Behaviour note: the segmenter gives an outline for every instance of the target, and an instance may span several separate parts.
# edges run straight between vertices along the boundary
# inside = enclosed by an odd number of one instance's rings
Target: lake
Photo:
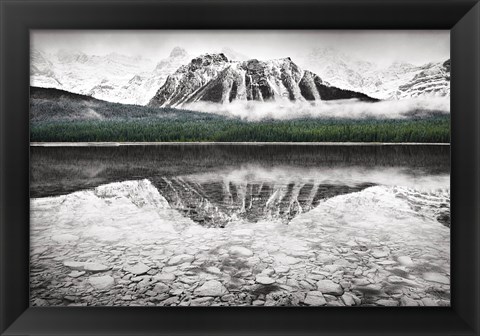
[[[36,306],[403,306],[450,306],[450,145],[440,145],[192,144],[154,145],[91,147],[31,147],[31,305]]]

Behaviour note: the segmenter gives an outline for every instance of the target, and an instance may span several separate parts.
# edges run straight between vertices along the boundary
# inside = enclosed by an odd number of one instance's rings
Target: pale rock
[[[381,299],[375,302],[377,305],[390,307],[393,306],[397,306],[400,304],[396,301],[394,300],[383,299]]]
[[[318,291],[312,291],[308,292],[303,302],[308,305],[313,306],[321,306],[326,304],[326,300],[325,299],[323,296],[322,292]]]
[[[157,293],[165,293],[169,291],[169,286],[163,283],[159,282],[160,283],[156,283],[153,289],[154,292]]]
[[[226,295],[227,291],[225,287],[224,287],[222,283],[216,280],[208,280],[210,281],[206,281],[203,285],[199,287],[194,290],[194,294],[198,296],[213,296],[213,297]]]
[[[47,301],[43,299],[38,298],[34,300],[33,305],[36,306],[47,306],[49,305],[48,301]]]
[[[172,282],[176,279],[176,275],[172,273],[161,273],[154,276],[153,275],[153,280],[156,281],[168,282]]]
[[[325,305],[329,306],[333,306],[336,307],[340,306],[344,306],[345,305],[341,302],[337,301],[331,301],[333,302],[329,302]]]
[[[189,263],[193,261],[194,260],[194,256],[187,254],[180,254],[182,255],[177,255],[172,257],[168,262],[168,265],[173,266],[173,265],[177,265],[185,263]]]
[[[268,285],[275,283],[275,280],[267,276],[263,276],[259,275],[260,276],[257,276],[255,280],[256,282],[261,284]]]
[[[279,267],[275,267],[275,272],[278,273],[285,273],[289,272],[290,268],[291,267],[285,266],[277,266]]]
[[[425,307],[426,306],[438,306],[437,302],[434,300],[430,298],[425,298],[421,299],[421,300]]]
[[[274,256],[275,261],[280,265],[293,265],[298,263],[301,261],[300,259],[285,255],[276,255],[278,256]]]
[[[193,306],[209,306],[214,299],[215,298],[210,296],[208,297],[204,297],[196,298],[190,301],[190,305]]]
[[[293,287],[299,287],[299,284],[297,280],[289,278],[288,280],[287,278],[286,285]]]
[[[209,273],[218,275],[222,273],[220,269],[214,266],[209,266],[211,267],[206,268],[206,271]]]
[[[329,272],[330,273],[334,273],[340,269],[342,269],[342,266],[338,265],[326,265],[322,268],[325,270]]]
[[[180,299],[176,296],[172,297],[171,297],[167,299],[162,302],[163,305],[171,305],[176,304],[179,300]]]
[[[111,268],[107,266],[102,264],[96,263],[85,263],[84,268],[85,271],[96,272],[102,272],[106,271],[110,269]]]
[[[71,272],[67,275],[70,277],[76,278],[81,276],[85,274],[87,272],[81,271],[79,271],[75,270]]]
[[[235,295],[233,294],[226,294],[228,295],[224,295],[221,297],[221,301],[227,302],[232,301],[235,299]]]
[[[376,264],[380,265],[384,265],[387,266],[397,264],[397,262],[392,260],[382,260],[380,261],[376,261]]]
[[[388,257],[390,253],[391,252],[387,249],[373,249],[371,253],[373,257],[377,259],[382,258]]]
[[[134,265],[129,265],[124,267],[123,269],[127,272],[137,275],[141,275],[147,273],[147,272],[150,268],[144,264],[142,263],[138,263]]]
[[[253,252],[250,250],[242,246],[231,246],[229,250],[229,254],[233,255],[237,255],[245,257],[249,257],[253,255]]]
[[[346,306],[351,306],[360,304],[361,300],[353,294],[351,293],[344,293],[341,298],[343,302]]]
[[[342,295],[344,291],[342,287],[338,284],[330,280],[319,280],[317,283],[317,290],[323,293],[325,293],[335,295]]]
[[[261,274],[266,276],[270,276],[274,274],[276,272],[272,269],[266,269],[262,271]]]
[[[105,276],[91,277],[88,280],[89,282],[95,289],[100,290],[106,289],[111,287],[115,284],[113,277],[112,277],[108,275],[103,275]]]
[[[137,287],[137,288],[142,289],[140,288],[144,288],[150,285],[150,283],[149,279],[143,279],[142,281],[138,282]]]
[[[435,282],[443,284],[450,284],[450,279],[447,277],[439,273],[429,272],[423,274],[423,278],[428,281],[433,282]]]
[[[414,265],[412,264],[414,264],[412,260],[409,256],[401,256],[397,258],[397,260],[401,265],[409,267]]]
[[[324,297],[327,302],[327,303],[333,301],[337,301],[337,297],[332,295],[327,294],[323,294]]]
[[[348,261],[344,259],[339,259],[335,261],[334,260],[334,265],[342,266],[344,267],[351,268],[353,264]]]
[[[341,288],[347,289],[351,287],[351,283],[350,281],[342,280],[338,283],[343,287]]]
[[[397,276],[390,276],[386,279],[391,283],[402,283],[406,280],[404,278]]]
[[[300,287],[302,288],[310,291],[315,289],[315,286],[306,281],[302,280],[299,283]]]
[[[369,279],[363,278],[356,278],[358,279],[354,279],[353,282],[356,286],[365,286],[370,284],[371,283],[367,280]]]
[[[418,306],[419,304],[418,302],[406,296],[403,296],[400,300],[400,306]]]
[[[85,262],[70,261],[66,261],[62,263],[64,264],[63,265],[69,268],[76,270],[83,270],[85,265]]]

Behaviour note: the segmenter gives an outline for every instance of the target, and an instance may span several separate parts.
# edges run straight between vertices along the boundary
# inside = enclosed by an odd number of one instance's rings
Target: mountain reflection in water
[[[174,144],[157,146],[111,147],[32,147],[31,197],[40,197],[64,194],[112,182],[148,178],[171,206],[203,226],[223,227],[229,222],[240,218],[253,222],[263,219],[276,218],[287,222],[299,214],[306,212],[315,207],[322,201],[335,196],[359,191],[374,185],[392,185],[413,187],[428,190],[449,188],[449,146],[420,145],[416,146],[350,146],[294,145],[186,145]],[[410,197],[412,208],[433,207],[440,222],[450,225],[449,204],[444,198],[433,199],[430,203],[422,201],[417,202]]]

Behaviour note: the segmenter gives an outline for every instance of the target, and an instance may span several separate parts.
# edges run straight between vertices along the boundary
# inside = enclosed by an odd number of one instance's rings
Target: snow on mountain
[[[181,106],[185,104],[199,102],[228,103],[234,101],[305,101],[347,99],[354,98],[366,101],[376,101],[362,93],[341,89],[330,85],[322,80],[319,76],[309,71],[304,71],[289,58],[264,61],[253,59],[241,62],[231,61],[222,53],[219,54],[206,54],[192,60],[190,64],[180,67],[173,75],[169,76],[164,86],[161,87],[149,103],[149,106]]]
[[[178,105],[186,101],[194,92],[202,87],[217,76],[220,72],[228,66],[229,62],[225,55],[221,54],[208,54],[192,59],[188,65],[181,66],[177,71],[168,77],[164,85],[156,93],[149,103],[150,106],[169,106]]]
[[[30,76],[31,78],[30,85],[35,86],[57,88],[63,85],[59,80],[54,72],[52,62],[48,60],[48,57],[45,53],[38,50],[34,50],[31,52],[30,59],[31,64],[30,71]]]
[[[373,63],[357,59],[351,55],[347,55],[333,48],[316,48],[311,50],[308,54],[298,57],[298,63],[302,66],[311,70],[333,85],[346,89],[358,91],[379,99],[401,99],[424,96],[429,96],[428,91],[422,92],[422,90],[416,91],[414,95],[396,93],[398,91],[405,91],[399,87],[408,84],[412,79],[423,71],[435,65],[441,65],[441,63],[430,63],[422,66],[418,66],[404,62],[395,62],[386,67],[381,67]],[[449,89],[444,90],[445,95],[449,95]],[[442,86],[449,86],[449,83],[443,82]]]
[[[323,100],[331,94],[325,91],[326,86],[331,93],[334,87],[338,89],[331,99],[348,98],[354,97],[349,92],[362,93],[373,98],[395,100],[411,98],[437,96],[450,96],[450,70],[446,63],[430,63],[420,66],[402,62],[396,62],[386,67],[381,67],[371,62],[360,60],[332,48],[313,48],[308,54],[295,58],[295,63],[289,58],[267,61],[249,60],[248,56],[226,47],[220,53],[194,58],[180,47],[175,47],[168,57],[157,62],[141,56],[128,56],[115,53],[99,56],[72,50],[59,50],[55,54],[33,49],[31,55],[31,86],[59,89],[90,96],[107,101],[130,104],[159,106],[168,105],[177,106],[186,102],[204,101],[225,102],[233,100],[276,100],[286,98],[290,100],[318,100],[320,94]],[[305,72],[301,69],[310,69],[311,73]],[[167,79],[169,75],[171,79],[166,87]]]
[[[411,80],[404,84],[399,86],[398,89],[394,94],[393,98],[400,99],[430,96],[439,96],[441,97],[450,95],[450,60],[448,60],[443,63],[432,63],[425,65],[423,70],[416,74]]]
[[[167,76],[172,73],[181,65],[189,62],[189,57],[185,50],[177,47],[173,49],[169,57],[157,63],[149,59],[139,56],[129,56],[112,53],[103,56],[89,55],[82,52],[66,50],[60,50],[56,53],[52,54],[33,49],[31,56],[31,85],[41,87],[56,88],[79,94],[89,95],[99,99],[115,102],[142,105],[146,104],[156,91],[164,82]]]
[[[183,48],[175,47],[170,54],[168,58],[163,59],[157,63],[153,71],[146,71],[135,75],[124,85],[118,90],[118,95],[124,94],[128,94],[131,98],[124,98],[121,102],[138,104],[139,105],[146,105],[155,94],[159,87],[163,85],[168,76],[173,73],[181,66],[188,63],[192,58]]]

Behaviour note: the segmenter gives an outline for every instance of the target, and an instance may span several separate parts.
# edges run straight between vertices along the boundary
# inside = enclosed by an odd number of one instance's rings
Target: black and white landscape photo
[[[256,306],[388,306],[450,306],[450,31],[214,30],[103,31],[99,30],[30,30],[30,306]]]

